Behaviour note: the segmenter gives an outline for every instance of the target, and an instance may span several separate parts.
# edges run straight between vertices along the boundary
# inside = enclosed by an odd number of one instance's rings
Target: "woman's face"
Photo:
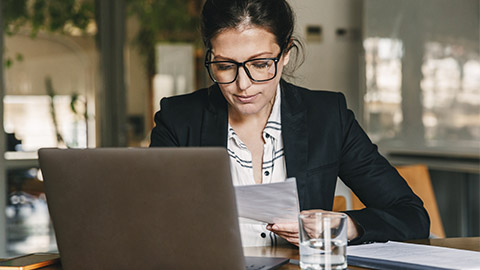
[[[218,84],[229,105],[229,112],[232,116],[243,117],[257,115],[269,115],[274,102],[277,86],[281,78],[283,67],[289,62],[289,53],[284,53],[277,64],[277,75],[271,80],[263,82],[255,82],[250,79],[243,68],[239,66],[238,75],[234,82],[227,84]],[[212,50],[212,61],[233,61],[241,63],[248,60],[260,58],[274,58],[278,56],[280,52],[280,47],[276,42],[273,34],[263,28],[255,27],[248,27],[240,29],[228,29],[223,31],[218,34],[211,40]]]

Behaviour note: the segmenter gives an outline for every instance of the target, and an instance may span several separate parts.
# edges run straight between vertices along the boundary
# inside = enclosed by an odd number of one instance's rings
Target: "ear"
[[[283,55],[284,60],[283,61],[283,66],[286,66],[288,64],[290,57],[291,50],[293,46],[292,47],[293,41],[293,39],[290,39],[290,41],[287,47],[287,49],[285,53]]]
[[[287,52],[283,54],[283,66],[286,66],[288,64],[290,57],[291,50],[288,50]]]

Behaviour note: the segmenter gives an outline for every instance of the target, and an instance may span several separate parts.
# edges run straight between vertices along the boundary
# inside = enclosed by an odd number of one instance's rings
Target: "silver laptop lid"
[[[100,148],[96,149],[78,150],[40,149],[39,160],[44,177],[47,200],[57,239],[63,269],[212,269],[245,269],[233,189],[227,153],[224,148],[144,148],[140,149],[114,148]]]

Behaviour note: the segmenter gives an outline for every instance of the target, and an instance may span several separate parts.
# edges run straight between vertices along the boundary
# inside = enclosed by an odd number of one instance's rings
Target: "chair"
[[[344,196],[336,196],[335,195],[334,200],[332,211],[337,212],[339,212],[347,210],[346,199]]]
[[[431,224],[430,232],[433,237],[445,238],[445,234],[442,221],[440,215],[427,167],[421,163],[416,165],[402,166],[396,167],[399,174],[404,178],[415,194],[421,198],[424,204],[424,206],[430,216]],[[365,207],[355,194],[352,193],[352,209],[354,210],[361,209]]]

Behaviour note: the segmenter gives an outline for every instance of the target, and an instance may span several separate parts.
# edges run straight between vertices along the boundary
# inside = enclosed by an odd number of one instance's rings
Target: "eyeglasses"
[[[215,82],[221,84],[228,84],[233,82],[237,79],[239,67],[243,67],[248,77],[255,82],[263,82],[271,80],[277,75],[277,64],[283,51],[282,49],[276,58],[261,58],[251,59],[241,63],[233,61],[208,61],[212,56],[211,50],[208,50],[205,58],[205,65],[208,71],[210,78]]]

